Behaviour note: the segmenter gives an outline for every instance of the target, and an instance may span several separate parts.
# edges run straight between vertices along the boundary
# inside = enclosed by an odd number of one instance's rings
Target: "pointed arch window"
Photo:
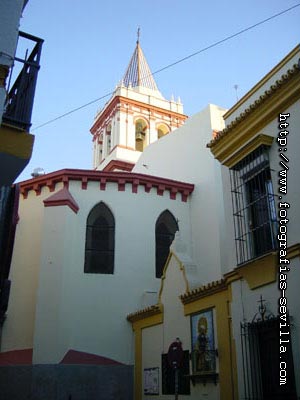
[[[84,273],[114,274],[114,259],[115,237],[115,220],[113,215],[109,208],[102,202],[94,207],[89,214],[87,220],[86,231],[85,254],[85,258]]]
[[[167,260],[169,253],[170,246],[175,236],[176,231],[178,231],[178,224],[175,218],[170,211],[166,210],[162,213],[161,213],[156,222],[155,229],[156,251],[156,277],[161,278],[165,264]]]

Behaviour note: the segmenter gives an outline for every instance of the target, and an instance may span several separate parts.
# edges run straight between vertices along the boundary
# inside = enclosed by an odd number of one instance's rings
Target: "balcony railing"
[[[8,94],[4,113],[2,118],[3,122],[29,132],[31,124],[31,118],[38,72],[41,65],[39,65],[43,40],[29,34],[20,31],[19,36],[29,40],[35,42],[34,48],[28,58],[22,59],[15,56],[15,61],[20,62],[24,64],[16,80],[10,90]]]

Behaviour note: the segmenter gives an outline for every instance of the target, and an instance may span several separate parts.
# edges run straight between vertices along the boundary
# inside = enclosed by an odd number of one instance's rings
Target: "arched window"
[[[135,123],[135,149],[142,152],[144,149],[146,145],[146,137],[147,125],[146,121],[142,119],[138,119]]]
[[[85,251],[85,258],[84,273],[90,273],[113,274],[114,270],[114,257],[115,235],[115,222],[113,214],[107,206],[102,202],[94,207],[89,214],[87,219]]]
[[[166,209],[159,217],[156,222],[155,230],[156,250],[156,277],[159,278],[162,276],[164,266],[167,260],[171,243],[174,239],[175,234],[178,230],[178,224],[176,220],[172,214]]]
[[[112,129],[111,124],[109,124],[106,129],[106,154],[108,155],[111,149],[111,137]]]
[[[159,139],[169,133],[169,128],[164,124],[159,124],[157,127],[157,131],[158,139]]]

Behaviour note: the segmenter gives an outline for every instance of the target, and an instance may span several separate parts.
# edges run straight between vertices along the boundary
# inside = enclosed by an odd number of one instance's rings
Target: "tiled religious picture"
[[[193,373],[200,374],[204,374],[215,373],[216,367],[216,355],[214,339],[214,331],[213,310],[211,309],[192,315],[191,318],[191,330],[192,352],[192,361]]]
[[[159,395],[159,368],[145,368],[144,371],[144,395]]]

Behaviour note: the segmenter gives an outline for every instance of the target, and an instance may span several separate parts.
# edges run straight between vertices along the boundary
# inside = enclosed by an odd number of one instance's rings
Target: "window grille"
[[[275,203],[268,154],[268,148],[265,146],[261,146],[230,169],[230,175],[234,224],[237,259],[237,263],[241,264],[264,254],[272,250],[276,249],[276,234],[277,224]]]
[[[113,274],[114,268],[115,224],[114,217],[108,207],[103,203],[100,203],[94,207],[90,213],[87,220],[86,232],[85,255],[85,260],[84,273],[90,273]]]
[[[241,342],[243,369],[244,395],[243,399],[248,400],[283,400],[297,400],[295,381],[292,346],[291,342],[285,343],[287,350],[284,356],[287,368],[287,380],[285,385],[280,385],[280,374],[279,367],[281,359],[279,351],[280,327],[280,322],[282,322],[279,317],[272,317],[269,319],[258,321],[254,321],[250,323],[246,322],[241,324]],[[290,326],[290,321],[287,317],[288,326]]]

